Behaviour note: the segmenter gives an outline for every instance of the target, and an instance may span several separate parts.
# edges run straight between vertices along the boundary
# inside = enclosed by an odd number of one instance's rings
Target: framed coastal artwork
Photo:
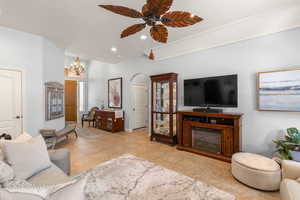
[[[111,108],[121,109],[122,107],[122,78],[118,78],[114,79],[109,79],[108,82],[108,107]]]
[[[288,70],[265,72],[259,73],[258,82],[259,95],[258,99],[259,103],[259,111],[277,111],[296,112],[300,112],[300,68],[296,69],[292,69]]]

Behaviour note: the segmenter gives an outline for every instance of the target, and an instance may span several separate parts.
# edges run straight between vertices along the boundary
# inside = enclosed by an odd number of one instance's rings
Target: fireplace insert
[[[221,147],[222,131],[220,130],[212,129],[208,128],[192,127],[192,148],[198,149],[204,151],[219,154],[221,154]]]

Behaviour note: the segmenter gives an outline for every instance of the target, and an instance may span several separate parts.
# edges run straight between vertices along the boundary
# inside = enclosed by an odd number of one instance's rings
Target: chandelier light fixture
[[[75,62],[73,63],[69,66],[69,70],[74,73],[78,76],[82,75],[81,74],[85,72],[85,68],[84,68],[83,64],[81,64],[79,57],[76,57]]]

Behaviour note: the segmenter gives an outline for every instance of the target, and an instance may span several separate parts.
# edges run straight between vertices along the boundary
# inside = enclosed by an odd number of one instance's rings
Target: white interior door
[[[147,126],[148,118],[148,96],[147,87],[143,85],[134,85],[132,86],[133,96],[133,105],[134,123],[134,129],[142,128]]]
[[[0,93],[1,97],[0,104],[0,136],[4,133],[9,134],[14,137],[19,136],[22,132],[22,77],[21,72],[16,71],[6,70],[0,69]]]

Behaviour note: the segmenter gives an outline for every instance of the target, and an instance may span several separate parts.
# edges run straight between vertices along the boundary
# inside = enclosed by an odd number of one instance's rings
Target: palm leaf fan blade
[[[138,32],[142,30],[146,27],[146,24],[144,23],[142,24],[136,24],[129,27],[124,30],[121,34],[121,38],[127,37]]]
[[[167,28],[163,25],[156,25],[152,27],[150,31],[151,35],[152,38],[157,41],[162,43],[166,43],[168,39],[168,32]]]
[[[203,20],[203,19],[199,17],[188,12],[176,11],[172,12],[169,12],[164,15],[163,16],[161,20],[164,25],[171,27],[184,27],[196,24]]]
[[[133,18],[141,18],[143,17],[142,13],[136,10],[126,7],[122,6],[106,5],[99,5],[99,7],[101,7],[114,13],[125,16]]]
[[[145,4],[142,9],[142,12],[143,16],[147,17],[152,15],[152,14],[148,6],[148,4]]]
[[[147,4],[146,4],[151,13],[156,16],[159,16],[165,13],[171,8],[173,1],[174,0],[147,0]]]

